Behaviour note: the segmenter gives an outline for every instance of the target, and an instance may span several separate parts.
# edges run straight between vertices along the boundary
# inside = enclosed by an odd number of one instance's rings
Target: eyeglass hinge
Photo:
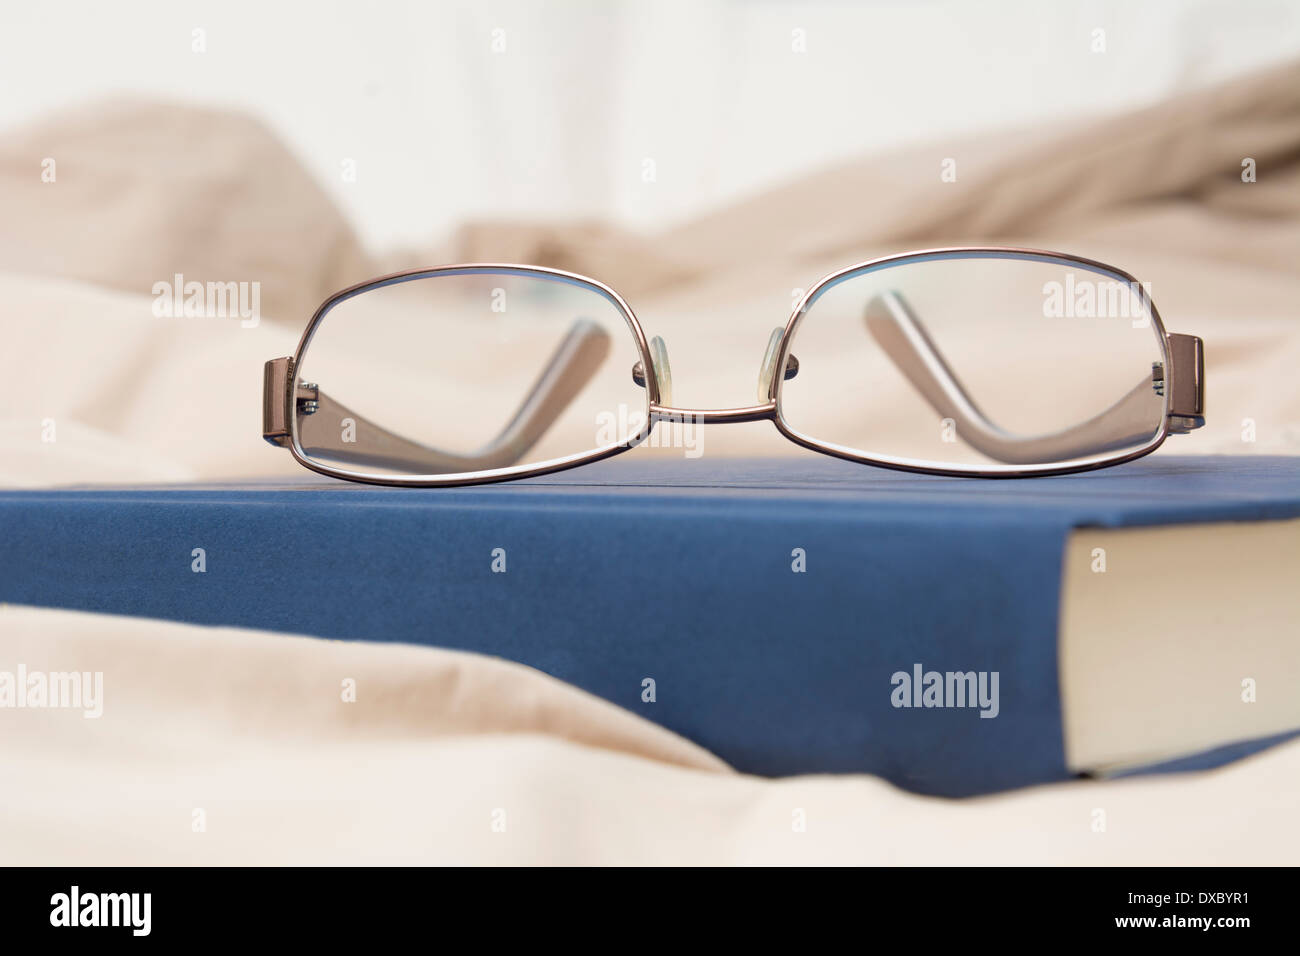
[[[1167,335],[1168,351],[1171,368],[1167,418],[1169,433],[1184,434],[1205,424],[1205,386],[1203,342],[1201,338],[1191,335],[1172,333]]]
[[[310,415],[316,413],[319,408],[319,386],[313,382],[302,381],[298,383],[296,394],[296,410],[303,415]]]
[[[263,422],[263,437],[267,442],[280,447],[286,447],[290,441],[288,410],[289,383],[292,378],[292,357],[284,357],[267,361],[264,365]]]

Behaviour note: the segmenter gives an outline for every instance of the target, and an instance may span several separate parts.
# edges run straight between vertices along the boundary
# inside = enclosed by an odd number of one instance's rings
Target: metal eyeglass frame
[[[825,276],[802,296],[784,327],[773,329],[759,377],[758,404],[718,409],[686,409],[671,405],[671,377],[663,339],[647,339],[631,308],[617,292],[597,280],[557,269],[519,264],[471,263],[400,272],[359,283],[329,296],[314,313],[293,356],[268,360],[263,371],[263,438],[289,450],[301,465],[320,474],[358,482],[399,486],[455,486],[519,479],[576,467],[616,455],[646,441],[658,422],[734,423],[770,420],[787,439],[812,450],[863,464],[925,474],[965,477],[1008,478],[1076,473],[1123,463],[1151,453],[1171,434],[1183,434],[1204,424],[1204,360],[1200,337],[1167,332],[1144,286],[1124,271],[1088,258],[1028,248],[971,246],[921,250],[869,260]],[[1041,457],[1047,452],[1093,447],[1087,443],[1109,433],[1111,449],[1131,447],[1150,427],[1114,440],[1114,429],[1140,424],[1153,381],[1164,410],[1156,433],[1135,449],[1112,454],[1107,450],[1079,460],[1029,463],[1023,468],[936,467],[901,459],[869,455],[803,435],[789,425],[781,412],[782,383],[798,373],[798,361],[790,351],[795,333],[812,302],[835,284],[863,273],[911,262],[969,258],[1015,259],[1072,265],[1129,283],[1150,315],[1162,360],[1127,396],[1093,419],[1054,435],[1018,439],[989,422],[967,395],[917,317],[897,292],[876,296],[866,313],[867,326],[887,354],[935,410],[955,421],[969,445],[1007,464]],[[532,465],[514,465],[583,386],[607,352],[608,336],[592,323],[576,323],[506,429],[478,455],[456,456],[423,446],[365,422],[386,444],[387,452],[367,456],[375,460],[411,462],[436,460],[442,468],[464,466],[470,471],[411,475],[358,472],[319,463],[304,451],[299,419],[326,405],[365,421],[324,394],[315,384],[295,381],[300,362],[324,317],[339,303],[373,289],[426,277],[481,273],[535,275],[576,284],[598,292],[617,308],[633,334],[640,358],[632,378],[647,391],[645,426],[631,438],[593,450]]]

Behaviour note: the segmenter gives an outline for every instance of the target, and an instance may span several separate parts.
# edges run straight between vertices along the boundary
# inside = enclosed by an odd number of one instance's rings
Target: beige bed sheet
[[[263,127],[236,116],[136,102],[101,105],[12,132],[0,146],[0,316],[5,344],[0,361],[0,484],[12,487],[290,475],[301,470],[259,438],[261,361],[290,352],[313,305],[330,291],[392,267],[479,258],[536,261],[594,275],[627,293],[649,333],[669,339],[680,404],[719,407],[749,402],[768,330],[786,318],[792,294],[831,270],[877,253],[963,242],[1000,242],[1056,248],[1113,262],[1150,281],[1168,327],[1206,338],[1210,424],[1158,452],[1300,453],[1300,65],[1292,65],[1128,116],[953,142],[843,165],[649,239],[600,225],[477,224],[429,249],[365,253],[339,214]],[[107,707],[99,721],[59,711],[0,711],[0,860],[7,862],[878,862],[1281,863],[1299,858],[1293,795],[1300,790],[1300,745],[1289,745],[1222,770],[1183,777],[1060,786],[959,803],[919,798],[867,777],[761,780],[744,776],[650,724],[529,670],[476,656],[427,649],[343,643],[12,607],[0,613],[0,665],[105,671]],[[262,282],[263,321],[157,319],[150,311],[152,283],[174,275]],[[762,424],[711,429],[707,453],[803,454]],[[41,156],[58,156],[58,182],[40,182]],[[338,681],[358,678],[357,704],[338,701]],[[956,158],[958,182],[940,182],[939,163]],[[1240,181],[1245,157],[1256,161],[1258,182]],[[192,831],[193,810],[205,810],[206,831]],[[506,832],[492,829],[493,811],[505,810]]]
[[[0,765],[0,863],[89,864],[557,863],[562,864],[1294,864],[1297,848],[1294,795],[1300,779],[1300,744],[1283,747],[1209,774],[1064,784],[962,802],[918,797],[867,776],[762,779],[731,772],[709,754],[646,721],[525,667],[484,657],[435,649],[334,641],[13,606],[0,611],[0,671],[25,661],[31,669],[103,671],[103,717],[91,720],[72,710],[0,712],[6,728]],[[342,701],[343,681],[355,680],[356,702]]]

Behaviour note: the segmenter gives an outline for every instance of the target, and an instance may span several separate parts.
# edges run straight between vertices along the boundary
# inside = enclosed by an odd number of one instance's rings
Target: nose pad
[[[760,404],[769,402],[777,360],[785,328],[777,326],[772,331],[759,372],[757,386],[757,396]],[[799,373],[799,360],[791,353],[787,358],[783,374],[783,380],[790,380]]]
[[[655,336],[650,340],[649,344],[659,395],[658,405],[665,407],[672,407],[672,384],[671,369],[666,344],[661,336]],[[646,387],[646,379],[644,363],[639,361],[632,367],[632,380],[641,387]]]

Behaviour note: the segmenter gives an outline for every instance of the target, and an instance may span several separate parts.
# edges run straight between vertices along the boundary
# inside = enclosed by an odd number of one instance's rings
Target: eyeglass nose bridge
[[[734,423],[775,419],[777,402],[770,398],[772,382],[785,328],[778,326],[772,331],[759,372],[757,386],[758,405],[719,409],[685,409],[672,406],[672,379],[666,344],[661,336],[656,336],[649,341],[650,356],[659,398],[649,404],[652,419],[668,422],[690,420],[695,422]],[[644,361],[638,361],[632,368],[632,380],[640,387],[648,387]],[[786,360],[783,379],[788,381],[799,373],[799,360],[791,353]]]

